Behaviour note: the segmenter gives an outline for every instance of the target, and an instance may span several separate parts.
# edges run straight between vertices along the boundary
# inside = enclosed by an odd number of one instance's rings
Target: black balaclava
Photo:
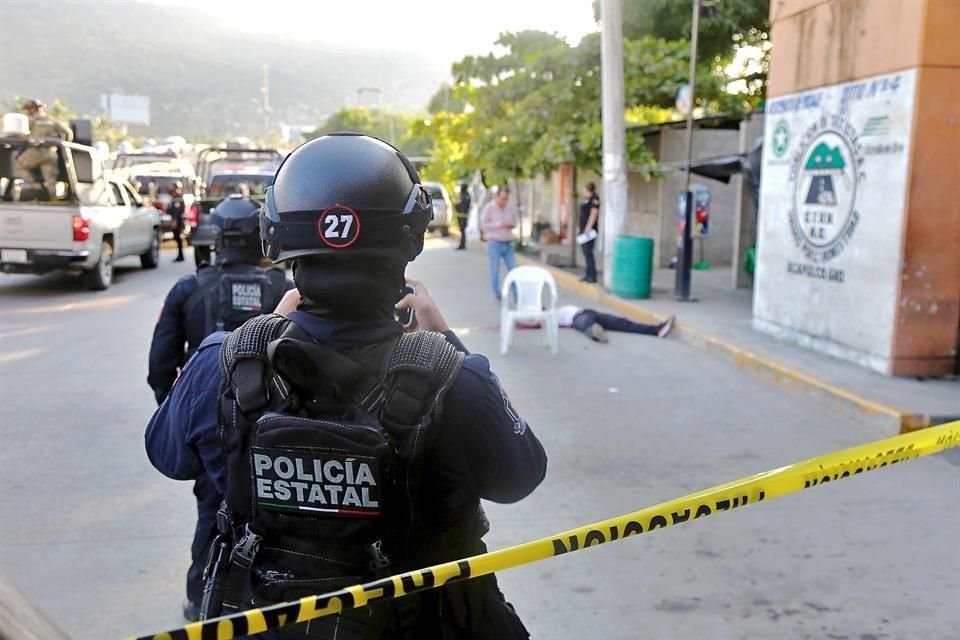
[[[375,320],[390,320],[395,318],[395,307],[405,283],[404,274],[406,261],[398,257],[383,257],[379,258],[333,255],[299,257],[293,263],[293,279],[302,299],[297,310],[333,320],[359,322]]]
[[[235,264],[259,265],[262,258],[262,251],[259,247],[253,248],[227,247],[222,247],[217,250],[215,263],[219,266],[225,266]]]

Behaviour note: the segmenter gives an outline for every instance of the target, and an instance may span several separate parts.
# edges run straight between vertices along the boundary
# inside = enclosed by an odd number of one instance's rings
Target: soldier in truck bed
[[[32,146],[26,148],[19,153],[16,163],[16,177],[29,184],[35,182],[35,173],[38,169],[42,177],[42,182],[50,199],[55,197],[59,169],[56,147]],[[22,109],[28,117],[31,138],[58,138],[69,142],[73,139],[72,131],[48,115],[45,111],[43,103],[31,98],[24,103]]]

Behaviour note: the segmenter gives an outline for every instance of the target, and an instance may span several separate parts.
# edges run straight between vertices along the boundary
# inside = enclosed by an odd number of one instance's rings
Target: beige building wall
[[[890,198],[880,209],[898,208],[896,224],[889,224],[890,233],[900,234],[900,254],[878,256],[887,264],[877,265],[879,273],[892,263],[897,281],[885,283],[892,293],[890,314],[884,314],[885,329],[875,335],[884,343],[861,361],[889,374],[919,376],[950,374],[957,365],[958,327],[960,323],[960,59],[960,0],[771,0],[772,46],[767,104],[777,98],[856,81],[902,74],[912,82],[905,163],[891,158],[889,166],[906,173],[888,178],[904,182],[902,197]],[[799,331],[809,345],[842,355],[855,353],[859,347],[833,335],[817,335],[810,323]],[[883,159],[868,155],[860,167],[867,167],[862,190],[878,189],[877,176],[889,175]],[[878,260],[866,247],[846,250],[845,260]],[[816,308],[819,296],[808,296],[811,312],[825,318],[837,311],[827,306]],[[857,108],[845,99],[836,112],[846,117]],[[877,211],[864,211],[859,234],[865,235],[863,227]],[[767,128],[776,126],[777,118],[767,114]],[[864,149],[870,132],[859,130]],[[761,211],[761,217],[778,215],[777,211]],[[766,278],[777,277],[768,269]],[[784,275],[784,285],[793,286]]]

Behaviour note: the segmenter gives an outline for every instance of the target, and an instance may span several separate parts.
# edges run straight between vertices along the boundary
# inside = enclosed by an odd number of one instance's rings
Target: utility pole
[[[686,123],[686,136],[687,156],[685,182],[685,217],[682,247],[680,259],[677,263],[675,294],[680,301],[694,301],[691,297],[691,282],[693,243],[692,238],[693,212],[694,208],[693,195],[690,189],[693,139],[693,115],[696,91],[695,77],[697,54],[699,20],[701,8],[701,0],[693,0],[690,64],[689,70],[690,102]]]
[[[627,189],[625,131],[625,110],[622,33],[622,0],[602,0],[601,6],[602,116],[603,189],[602,212],[604,236],[603,259],[603,284],[608,289],[612,286],[614,240],[625,233],[627,208]]]
[[[261,91],[262,93],[264,118],[265,134],[269,135],[270,125],[270,112],[269,89],[269,64],[263,64],[263,78]]]

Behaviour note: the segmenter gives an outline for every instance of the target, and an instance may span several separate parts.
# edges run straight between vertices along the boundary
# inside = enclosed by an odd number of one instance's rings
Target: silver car
[[[440,183],[432,182],[425,182],[421,185],[431,194],[433,201],[434,216],[428,227],[429,230],[439,230],[443,237],[449,236],[449,227],[451,220],[451,216],[453,209],[451,201],[446,190]]]

